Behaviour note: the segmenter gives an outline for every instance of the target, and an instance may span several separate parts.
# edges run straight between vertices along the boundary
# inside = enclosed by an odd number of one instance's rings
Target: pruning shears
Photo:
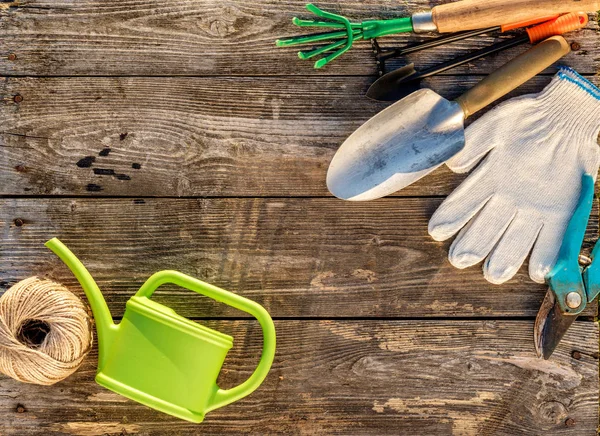
[[[594,196],[594,180],[591,175],[585,174],[582,179],[582,189],[577,207],[567,228],[559,253],[558,259],[554,267],[547,277],[549,289],[536,318],[534,331],[535,345],[538,356],[546,359],[550,357],[569,328],[579,315],[600,293],[600,242],[596,244],[589,257],[581,256],[580,252],[583,242],[588,221],[591,213]]]

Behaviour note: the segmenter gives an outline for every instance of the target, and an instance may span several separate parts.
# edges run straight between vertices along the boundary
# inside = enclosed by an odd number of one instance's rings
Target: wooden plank
[[[330,159],[344,139],[369,118],[384,108],[385,104],[370,101],[363,95],[373,79],[361,77],[339,77],[316,80],[312,78],[65,78],[45,79],[21,78],[0,80],[0,115],[0,195],[177,196],[329,196],[324,182]],[[397,194],[404,196],[448,194],[464,178],[444,168]],[[455,97],[478,81],[477,77],[442,76],[432,79],[427,83],[449,99]],[[510,95],[539,91],[549,82],[550,77],[538,77]],[[14,95],[20,95],[24,100],[18,104],[13,101]]]
[[[21,384],[5,377],[0,378],[0,409],[3,414],[2,434],[19,436],[51,433],[89,435],[141,433],[147,435],[193,434],[333,434],[389,435],[408,434],[431,435],[522,435],[541,434],[564,435],[594,435],[598,424],[598,328],[594,322],[575,322],[551,360],[543,361],[535,358],[531,336],[533,325],[528,321],[357,321],[277,321],[278,349],[272,370],[259,390],[243,400],[208,414],[203,424],[192,424],[152,410],[102,388],[93,381],[97,356],[95,351],[86,359],[83,367],[67,380],[50,387]],[[237,342],[226,360],[219,384],[227,389],[241,382],[253,371],[261,346],[261,334],[256,322],[208,322],[211,327],[233,335]],[[579,361],[570,356],[575,350],[581,353]],[[26,412],[16,413],[17,405],[23,406]],[[166,374],[156,378],[169,382]]]
[[[331,65],[320,71],[312,69],[312,62],[297,59],[297,48],[275,48],[275,38],[308,33],[291,25],[292,16],[313,18],[305,9],[305,0],[274,0],[255,2],[240,0],[184,0],[177,2],[160,2],[149,0],[115,2],[110,0],[91,0],[74,2],[69,0],[21,0],[4,2],[0,10],[0,75],[202,75],[293,75],[297,76],[350,75],[373,75],[376,70],[369,42],[358,42],[353,49]],[[355,0],[340,2],[327,1],[319,2],[320,7],[359,20],[405,16],[417,11],[428,9],[445,1],[414,0],[386,3],[374,0],[363,1]],[[569,36],[569,40],[580,44],[582,49],[568,57],[568,61],[583,73],[594,74],[599,70],[600,60],[596,16],[587,29]],[[479,37],[438,49],[428,50],[416,56],[408,57],[405,61],[417,60],[419,66],[427,67],[466,51],[489,45],[499,38]],[[523,49],[517,48],[455,70],[456,74],[489,73]],[[403,35],[381,38],[385,46],[404,45],[432,37],[428,35]]]
[[[42,245],[46,240],[58,236],[77,254],[98,282],[114,315],[121,316],[126,301],[152,273],[165,269],[175,269],[258,301],[276,317],[391,317],[395,318],[536,316],[547,287],[530,282],[525,268],[508,284],[500,286],[488,284],[482,277],[481,266],[457,271],[447,260],[448,243],[435,243],[427,233],[428,218],[440,203],[441,199],[386,199],[369,203],[351,203],[330,199],[54,199],[35,199],[5,199],[0,201],[0,288],[5,289],[17,281],[32,275],[48,276],[81,293],[74,277],[58,258]],[[158,300],[191,317],[237,317],[242,313],[178,288],[167,288],[155,294]],[[598,221],[594,213],[588,237],[597,239]],[[585,313],[591,317],[597,313],[595,303]]]

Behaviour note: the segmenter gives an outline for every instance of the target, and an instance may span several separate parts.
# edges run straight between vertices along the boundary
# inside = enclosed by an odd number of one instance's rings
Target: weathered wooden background
[[[363,97],[377,71],[366,42],[320,72],[296,57],[293,49],[275,49],[273,40],[296,32],[290,18],[303,13],[304,1],[181,0],[177,2],[93,0],[1,0],[0,15],[0,291],[33,274],[54,278],[84,295],[68,270],[42,243],[57,235],[82,259],[97,280],[116,319],[122,315],[125,302],[152,272],[173,268],[252,298],[265,306],[277,321],[278,351],[273,368],[263,386],[250,397],[212,413],[198,426],[154,411],[108,391],[94,383],[95,351],[75,375],[52,387],[24,385],[0,376],[0,434],[271,434],[550,435],[594,435],[598,424],[598,334],[595,305],[573,326],[550,362],[535,359],[532,338],[533,321],[546,289],[529,281],[525,268],[505,286],[492,286],[483,280],[479,266],[458,272],[446,260],[448,244],[435,243],[427,236],[427,220],[443,198],[463,179],[444,169],[390,198],[366,204],[350,204],[330,197],[324,183],[327,166],[337,147],[355,128],[385,106]],[[239,313],[178,288],[159,290],[156,298],[182,314],[234,335],[236,342],[221,377],[222,386],[233,386],[251,373],[261,349],[259,326]],[[426,81],[443,95],[454,97],[527,47],[519,47]],[[436,5],[437,0],[370,1],[318,2],[321,7],[360,19],[398,16]],[[599,84],[600,34],[595,15],[587,28],[567,38],[580,47],[563,61]],[[479,37],[409,57],[423,68],[507,36]],[[551,78],[553,68],[511,94],[539,91]],[[424,38],[408,35],[383,39],[386,46],[398,45]],[[598,237],[596,218],[588,233],[590,244]]]

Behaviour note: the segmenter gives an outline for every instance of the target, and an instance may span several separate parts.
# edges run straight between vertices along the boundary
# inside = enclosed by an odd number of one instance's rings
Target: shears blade
[[[536,318],[534,326],[534,340],[537,355],[545,360],[549,359],[569,328],[577,318],[577,315],[572,315],[564,314],[556,301],[555,293],[549,288]]]

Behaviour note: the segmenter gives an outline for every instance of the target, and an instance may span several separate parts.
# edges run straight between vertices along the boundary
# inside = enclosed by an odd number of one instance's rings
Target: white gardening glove
[[[529,263],[529,274],[532,280],[542,283],[555,263],[566,228],[578,201],[583,173],[588,173],[596,179],[600,162],[598,139],[600,128],[600,90],[573,70],[562,67],[550,83],[540,94],[532,94],[509,100],[489,112],[466,129],[466,147],[446,164],[454,171],[461,173],[469,171],[485,156],[480,165],[443,203],[430,220],[429,233],[437,241],[447,240],[461,230],[449,250],[449,260],[457,268],[466,268],[486,259],[483,267],[485,279],[497,285],[511,279],[516,273],[533,247]]]

